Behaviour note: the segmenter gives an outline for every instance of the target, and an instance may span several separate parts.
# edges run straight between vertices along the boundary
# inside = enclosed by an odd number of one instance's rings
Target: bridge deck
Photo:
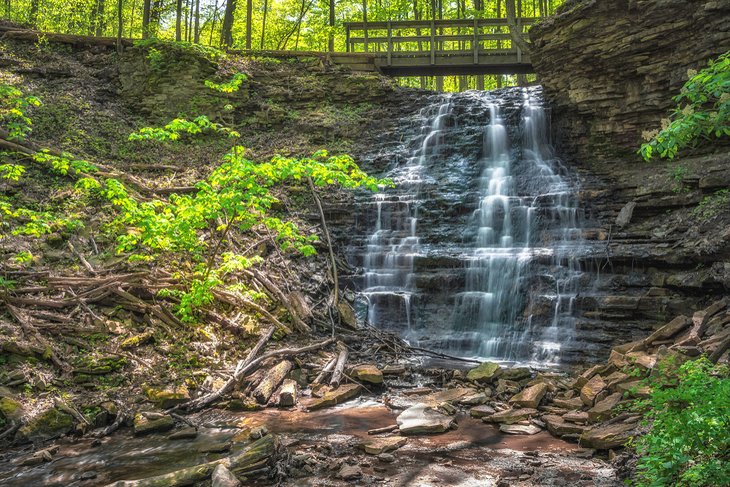
[[[395,76],[461,75],[470,74],[521,74],[533,72],[529,57],[512,40],[506,19],[458,19],[454,20],[431,20],[346,23],[346,46],[349,53],[372,53],[374,66],[382,73]],[[516,24],[524,37],[526,27],[537,21],[532,18],[519,18]]]

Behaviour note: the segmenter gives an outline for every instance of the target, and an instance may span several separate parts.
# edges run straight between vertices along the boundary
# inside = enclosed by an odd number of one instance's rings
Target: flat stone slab
[[[527,425],[517,424],[508,425],[503,423],[500,427],[500,431],[507,434],[522,435],[533,435],[538,433],[543,430],[535,425],[531,424]]]
[[[353,378],[358,381],[373,384],[383,384],[383,372],[374,365],[368,364],[353,366],[351,373]]]
[[[470,416],[477,419],[493,415],[496,413],[495,409],[490,406],[486,405],[481,405],[470,409]]]
[[[584,432],[585,428],[584,426],[579,425],[565,421],[561,416],[553,415],[546,415],[542,417],[542,421],[546,424],[548,431],[555,436],[560,437],[573,434],[580,434]]]
[[[407,438],[396,436],[392,436],[388,437],[376,438],[366,440],[361,446],[365,453],[372,455],[377,455],[395,450],[403,446],[408,442]]]
[[[509,402],[518,406],[526,408],[537,408],[540,402],[545,395],[548,389],[548,385],[545,383],[539,383],[524,389],[520,392],[512,397]]]
[[[487,422],[508,424],[512,424],[527,420],[539,413],[536,409],[528,408],[522,408],[520,409],[511,409],[502,411],[490,416],[483,417],[481,421]]]
[[[135,436],[139,436],[157,432],[163,432],[168,431],[174,427],[174,421],[172,417],[168,415],[159,413],[150,413],[142,412],[136,414],[134,418],[134,423],[133,427]]]
[[[454,419],[436,411],[426,404],[418,404],[405,410],[397,417],[396,421],[402,434],[416,435],[421,434],[434,434],[446,432],[454,426]]]
[[[323,397],[309,402],[306,406],[308,410],[315,410],[334,406],[340,404],[356,397],[361,393],[361,386],[357,384],[344,384],[336,389],[326,392]]]
[[[617,423],[606,426],[599,426],[585,431],[580,437],[580,442],[581,446],[603,450],[615,448],[622,446],[633,436],[636,425],[635,423]]]

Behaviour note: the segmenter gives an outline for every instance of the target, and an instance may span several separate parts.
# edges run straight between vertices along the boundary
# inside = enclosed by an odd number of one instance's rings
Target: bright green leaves
[[[64,152],[59,156],[55,156],[47,150],[43,150],[33,155],[33,159],[37,162],[48,165],[54,172],[60,175],[76,175],[92,173],[98,171],[97,167],[86,161],[77,159],[70,153]]]
[[[730,51],[711,61],[707,67],[698,73],[691,70],[689,76],[679,95],[674,98],[677,105],[669,119],[662,121],[662,130],[643,133],[647,142],[641,146],[639,153],[647,162],[656,156],[663,158],[673,159],[681,149],[695,145],[699,140],[730,136]]]
[[[7,138],[10,140],[23,141],[32,130],[32,123],[30,118],[26,115],[26,111],[29,107],[38,106],[41,104],[40,100],[33,96],[24,96],[20,90],[10,85],[4,84],[0,84],[0,126],[8,132]]]
[[[36,211],[26,208],[21,208],[13,209],[9,206],[3,205],[2,210],[6,217],[14,219],[20,223],[12,232],[13,235],[22,235],[31,236],[36,238],[59,231],[73,232],[82,229],[84,225],[82,221],[76,217],[72,216],[68,216],[62,217],[50,212],[42,211]]]
[[[23,165],[7,164],[2,164],[0,167],[0,179],[3,179],[11,181],[18,181],[23,174],[27,171]]]
[[[200,116],[191,121],[184,119],[175,119],[163,127],[145,127],[129,135],[129,140],[149,140],[162,142],[167,141],[176,141],[183,135],[196,135],[204,133],[216,133],[226,135],[232,138],[236,138],[240,136],[238,132],[216,123],[212,122],[205,116]]]
[[[653,390],[649,403],[649,416],[653,421],[650,433],[638,439],[636,446],[640,457],[637,467],[636,485],[642,487],[672,485],[685,486],[730,485],[730,464],[727,457],[730,447],[730,380],[727,366],[715,366],[705,358],[685,363],[679,369],[676,379],[668,383],[652,384]]]
[[[223,93],[230,93],[237,92],[242,84],[247,78],[246,74],[241,73],[237,73],[233,75],[231,80],[227,82],[219,84],[205,79],[205,86],[213,90]]]

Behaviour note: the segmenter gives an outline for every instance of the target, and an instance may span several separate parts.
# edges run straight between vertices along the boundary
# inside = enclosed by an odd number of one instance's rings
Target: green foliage
[[[24,174],[26,169],[23,165],[7,164],[2,164],[0,167],[0,179],[4,179],[12,181],[18,181],[23,174]]]
[[[230,81],[224,83],[218,84],[208,80],[205,80],[205,86],[213,90],[224,93],[230,93],[237,92],[242,84],[247,78],[246,74],[240,73],[236,73]]]
[[[81,229],[85,226],[82,221],[75,217],[70,217],[60,216],[48,211],[37,211],[26,208],[11,209],[13,208],[6,206],[1,208],[7,216],[16,220],[22,224],[14,229],[12,234],[30,236],[38,238],[58,231],[64,231],[73,232]]]
[[[0,126],[9,132],[8,139],[12,140],[23,141],[32,130],[32,124],[31,119],[27,116],[26,111],[29,107],[40,106],[40,100],[33,96],[24,96],[20,89],[7,84],[0,84]]]
[[[226,135],[233,138],[239,137],[238,132],[216,123],[212,122],[205,116],[198,116],[192,122],[185,119],[175,119],[161,128],[157,127],[145,127],[129,135],[129,140],[177,141],[182,134],[193,135],[204,133],[217,133]]]
[[[7,290],[11,290],[15,287],[16,283],[16,281],[7,279],[7,278],[0,276],[0,288]]]
[[[729,210],[728,206],[730,202],[730,190],[726,189],[722,189],[717,191],[711,195],[705,196],[695,209],[691,213],[692,216],[702,221],[710,220],[722,212]]]
[[[162,71],[163,67],[164,56],[162,52],[153,47],[150,47],[146,57],[152,69],[158,71]]]
[[[704,358],[688,362],[679,367],[676,375],[655,379],[652,385],[653,391],[648,402],[649,409],[647,414],[652,423],[650,432],[637,440],[636,447],[640,457],[637,467],[636,485],[642,487],[675,485],[680,486],[717,486],[730,484],[730,387],[727,366],[715,366]]]
[[[37,162],[48,165],[54,173],[65,176],[69,174],[76,175],[92,173],[98,171],[97,167],[86,161],[77,159],[70,153],[64,152],[59,156],[55,156],[47,150],[43,150],[33,155],[33,159]]]
[[[684,182],[685,177],[687,177],[689,173],[688,169],[684,166],[680,165],[676,165],[668,169],[667,170],[669,177],[673,181],[672,190],[675,193],[687,192],[690,188],[685,185]]]
[[[21,251],[13,256],[11,259],[14,262],[21,265],[24,265],[32,262],[34,258],[33,254],[29,251]]]
[[[699,72],[689,71],[689,79],[683,87],[679,95],[673,99],[677,104],[669,120],[663,121],[662,130],[644,133],[648,142],[642,145],[639,152],[647,162],[657,155],[662,158],[674,159],[679,150],[696,145],[702,139],[722,138],[730,135],[730,51],[709,62],[709,66]]]

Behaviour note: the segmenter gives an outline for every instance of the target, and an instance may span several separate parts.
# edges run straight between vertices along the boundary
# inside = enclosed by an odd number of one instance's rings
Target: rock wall
[[[599,167],[607,161],[623,160],[628,161],[639,160],[635,153],[641,142],[641,131],[656,128],[672,106],[672,99],[687,79],[687,70],[704,67],[708,60],[730,50],[730,3],[726,0],[580,0],[566,2],[560,14],[532,28],[530,35],[535,47],[531,59],[553,107],[556,139],[563,154],[584,165]]]
[[[617,334],[635,339],[673,315],[696,309],[730,290],[730,206],[725,191],[730,185],[730,152],[727,145],[718,142],[684,153],[677,160],[644,163],[636,153],[642,141],[641,131],[655,129],[673,106],[672,99],[687,79],[687,70],[702,68],[709,60],[730,49],[730,2],[702,0],[569,0],[558,15],[534,27],[530,34],[535,47],[532,59],[552,109],[552,136],[561,156],[580,172],[583,188],[581,199],[590,219],[586,237],[597,249],[593,261],[583,262],[597,275],[593,288],[584,290],[578,301],[580,320],[576,327],[604,338],[606,345],[613,343]]]

